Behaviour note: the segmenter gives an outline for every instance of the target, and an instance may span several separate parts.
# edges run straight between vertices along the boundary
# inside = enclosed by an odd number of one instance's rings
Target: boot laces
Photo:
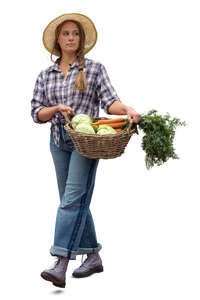
[[[89,257],[86,258],[84,262],[83,259],[85,254],[82,254],[81,265],[82,265],[87,261]]]
[[[57,265],[58,265],[60,261],[60,257],[54,257],[54,261],[52,265],[51,264],[50,269],[55,269]]]

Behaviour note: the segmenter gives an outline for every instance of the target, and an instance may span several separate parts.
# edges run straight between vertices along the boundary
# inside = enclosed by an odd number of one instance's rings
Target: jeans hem
[[[60,256],[67,257],[72,260],[76,260],[76,255],[80,255],[84,254],[95,253],[99,252],[102,248],[102,245],[98,243],[98,246],[95,248],[78,248],[78,250],[77,251],[73,251],[68,249],[57,246],[51,246],[50,250],[50,254],[53,256]]]
[[[95,253],[99,252],[102,248],[102,245],[98,243],[98,246],[95,248],[79,248],[77,251],[77,255],[84,254]]]

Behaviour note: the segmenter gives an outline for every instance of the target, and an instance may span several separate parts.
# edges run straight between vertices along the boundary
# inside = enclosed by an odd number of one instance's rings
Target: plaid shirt
[[[83,113],[95,117],[99,117],[99,106],[107,113],[110,105],[116,100],[120,101],[118,96],[111,83],[105,68],[100,62],[96,62],[90,59],[85,58],[84,70],[87,81],[87,94],[80,91],[73,91],[74,84],[78,71],[78,63],[76,60],[68,71],[66,79],[64,80],[64,76],[58,65],[58,59],[55,64],[43,71],[38,75],[33,93],[33,98],[31,102],[31,115],[34,122],[41,124],[48,122],[51,122],[55,144],[59,147],[60,143],[60,136],[59,125],[65,123],[65,117],[59,112],[54,115],[51,120],[45,121],[40,121],[38,118],[38,113],[41,108],[55,106],[61,104],[67,105],[74,109],[75,114]]]

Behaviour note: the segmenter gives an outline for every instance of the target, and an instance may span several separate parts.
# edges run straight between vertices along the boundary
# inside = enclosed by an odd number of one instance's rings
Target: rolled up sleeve
[[[97,80],[97,95],[98,99],[100,102],[101,107],[105,112],[105,113],[109,114],[108,109],[111,104],[115,101],[117,100],[121,102],[116,92],[111,83],[108,75],[106,69],[103,64],[100,64]]]
[[[47,121],[43,121],[39,120],[38,115],[39,111],[43,108],[48,107],[48,103],[45,96],[44,89],[44,83],[43,72],[41,72],[38,76],[36,81],[33,93],[33,97],[31,101],[31,115],[33,119],[33,122],[41,124],[49,122]]]

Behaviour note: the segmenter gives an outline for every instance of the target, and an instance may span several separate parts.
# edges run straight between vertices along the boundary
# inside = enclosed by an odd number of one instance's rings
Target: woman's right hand
[[[59,112],[64,116],[62,112],[67,112],[68,115],[74,115],[75,114],[74,110],[70,107],[62,104],[58,104],[60,105],[57,105],[57,111]]]

